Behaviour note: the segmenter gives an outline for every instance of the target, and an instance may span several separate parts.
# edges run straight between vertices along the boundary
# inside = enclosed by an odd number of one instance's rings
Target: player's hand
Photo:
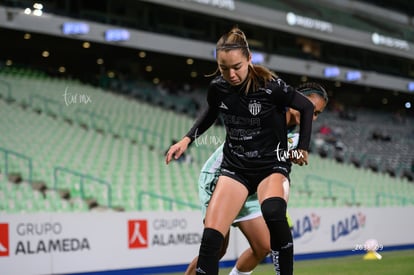
[[[167,165],[168,165],[170,161],[174,158],[174,159],[178,159],[186,150],[191,140],[189,137],[184,137],[182,140],[170,146],[169,150],[167,151],[165,160]]]
[[[303,165],[307,165],[308,163],[308,152],[305,150],[299,149],[295,149],[290,151],[290,158],[291,162],[297,164],[301,166]]]

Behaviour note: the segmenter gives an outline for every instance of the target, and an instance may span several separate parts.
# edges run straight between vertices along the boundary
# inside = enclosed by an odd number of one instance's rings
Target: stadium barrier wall
[[[197,255],[202,232],[202,219],[200,211],[182,211],[175,212],[79,213],[0,214],[0,270],[2,275],[23,274],[132,274],[183,271],[188,263]],[[343,208],[289,209],[294,224],[293,231],[296,257],[303,255],[322,255],[326,257],[342,251],[357,253],[365,250],[365,241],[373,238],[378,241],[378,251],[385,250],[389,247],[405,247],[414,246],[414,207],[389,207],[385,208]],[[249,245],[237,228],[232,228],[229,250],[221,263],[233,264],[237,256]]]
[[[360,207],[338,208],[290,208],[289,211],[293,224],[292,234],[294,242],[295,260],[353,255],[366,253],[368,249],[366,242],[367,240],[374,239],[378,242],[376,248],[378,253],[389,250],[410,249],[414,249],[414,235],[411,233],[414,229],[414,206],[407,207],[389,207],[367,208]],[[240,232],[234,242],[239,245],[243,243],[242,249],[249,247],[243,236]]]

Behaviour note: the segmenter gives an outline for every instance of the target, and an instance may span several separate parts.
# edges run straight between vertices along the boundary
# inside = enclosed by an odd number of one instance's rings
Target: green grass
[[[383,256],[381,260],[362,260],[363,255],[349,256],[345,257],[316,260],[304,260],[295,262],[294,271],[294,275],[335,275],[339,274],[354,275],[383,275],[387,274],[410,275],[414,275],[414,250],[405,250],[401,251],[384,252],[380,253]],[[274,274],[273,268],[273,264],[262,264],[257,267],[253,273],[255,275]],[[229,268],[219,270],[221,275],[228,274],[231,269]],[[170,275],[175,275],[182,274],[184,273],[167,273]]]

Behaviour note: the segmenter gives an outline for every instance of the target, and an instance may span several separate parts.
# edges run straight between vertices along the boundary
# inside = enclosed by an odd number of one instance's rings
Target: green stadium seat
[[[41,108],[42,114],[35,113],[31,108],[23,109],[17,104],[8,104],[0,99],[0,147],[21,153],[30,157],[33,165],[33,179],[44,181],[48,188],[44,196],[26,183],[16,186],[6,182],[0,182],[0,211],[15,213],[22,211],[55,211],[59,212],[76,211],[90,211],[87,203],[83,200],[79,177],[66,173],[58,173],[59,185],[55,186],[54,169],[58,166],[103,180],[109,183],[112,189],[112,197],[109,198],[105,187],[96,182],[84,181],[84,198],[95,198],[102,207],[111,199],[112,205],[121,207],[128,211],[136,211],[139,203],[143,210],[170,210],[170,202],[150,196],[141,196],[142,191],[162,195],[176,201],[195,205],[199,205],[197,183],[199,172],[203,163],[224,139],[223,128],[214,126],[205,133],[206,138],[200,145],[193,144],[188,151],[194,160],[191,164],[174,162],[167,166],[164,162],[164,154],[173,139],[179,138],[193,124],[193,119],[175,112],[124,98],[108,92],[73,81],[54,79],[39,79],[21,75],[18,82],[16,76],[2,73],[0,77],[12,83],[14,96],[18,103],[28,102],[37,95],[32,107]],[[340,164],[332,159],[323,159],[315,154],[310,156],[310,165],[303,167],[294,167],[291,176],[292,188],[289,207],[333,207],[346,206],[352,198],[349,192],[344,192],[342,188],[333,189],[335,199],[330,198],[326,199],[328,192],[327,181],[340,181],[355,189],[355,200],[363,206],[375,206],[376,192],[384,192],[401,196],[414,195],[414,187],[405,180],[386,176],[364,169],[359,169],[347,164]],[[63,95],[67,86],[71,92],[80,91],[90,96],[94,102],[88,105],[82,104],[65,105]],[[10,169],[20,172],[26,181],[28,176],[27,166],[23,161],[13,159],[10,163]],[[45,102],[41,98],[60,103],[59,108],[53,110],[60,114],[55,118],[45,114]],[[70,118],[75,122],[80,112],[88,119],[82,121],[89,126],[86,130],[77,123],[69,124],[64,120]],[[54,188],[70,190],[70,201],[61,198]],[[313,181],[308,187],[304,180],[310,175],[322,176],[324,181]],[[173,204],[173,209],[184,210],[193,208],[183,204]],[[383,204],[400,205],[401,201],[388,199]],[[93,130],[94,125],[105,129],[103,133]],[[22,198],[29,202],[25,205],[20,205],[17,201]],[[109,121],[110,128],[106,128],[104,121]],[[4,160],[0,157],[0,170]]]

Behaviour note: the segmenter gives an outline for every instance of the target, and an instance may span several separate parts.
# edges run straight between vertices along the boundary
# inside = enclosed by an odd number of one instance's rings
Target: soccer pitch
[[[387,274],[410,275],[414,275],[414,250],[404,250],[400,251],[383,252],[379,254],[383,255],[381,260],[363,260],[363,255],[359,254],[354,256],[349,256],[337,258],[332,258],[313,260],[303,260],[295,262],[294,271],[294,275],[337,275],[341,274],[348,275],[383,275]],[[254,275],[265,275],[274,274],[273,268],[273,264],[261,264],[253,272]],[[220,269],[220,275],[229,274],[231,268]],[[166,273],[170,275],[175,275],[182,274],[184,273]]]

